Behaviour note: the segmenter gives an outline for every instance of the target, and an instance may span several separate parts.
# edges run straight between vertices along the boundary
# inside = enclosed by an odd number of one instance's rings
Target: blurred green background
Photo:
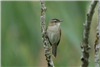
[[[38,1],[2,1],[1,4],[1,44],[1,61],[2,67],[47,67],[47,63],[45,59],[44,53],[43,44],[41,36],[40,19],[40,12],[41,14],[40,6],[40,2]],[[57,18],[64,21],[61,24],[62,34],[60,43],[58,47],[57,57],[56,58],[52,57],[54,62],[55,67],[80,67],[81,63],[80,58],[82,53],[80,48],[80,44],[82,40],[83,27],[83,23],[84,23],[86,18],[86,14],[88,11],[89,6],[90,2],[88,1],[45,1],[45,6],[47,7],[46,16],[46,27],[48,24],[49,20],[51,20],[53,18]],[[96,9],[91,27],[90,33],[89,44],[91,45],[90,58],[90,62],[89,67],[94,67],[94,49],[93,47],[96,34],[97,13],[97,9]]]

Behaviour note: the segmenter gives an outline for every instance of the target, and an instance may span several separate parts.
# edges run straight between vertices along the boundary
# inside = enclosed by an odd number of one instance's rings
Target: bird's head
[[[53,19],[51,19],[49,23],[50,26],[58,25],[59,26],[61,21],[62,23],[63,21],[55,18]]]

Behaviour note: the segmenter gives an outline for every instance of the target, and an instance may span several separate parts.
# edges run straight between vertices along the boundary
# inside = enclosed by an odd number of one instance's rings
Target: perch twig
[[[88,10],[86,21],[83,25],[84,27],[83,37],[81,45],[82,55],[81,59],[82,63],[81,67],[88,67],[89,63],[89,54],[90,46],[88,45],[88,41],[90,28],[91,23],[93,14],[97,3],[97,1],[93,1],[90,5],[89,12]]]
[[[99,67],[99,46],[100,48],[99,43],[100,31],[100,0],[98,3],[98,17],[97,26],[96,33],[96,37],[94,46],[95,52],[95,67]]]
[[[40,16],[41,22],[41,26],[42,38],[44,46],[45,55],[47,62],[48,67],[54,67],[53,61],[52,60],[50,51],[49,44],[46,33],[45,18],[45,14],[46,8],[43,0],[40,0],[41,10],[41,18]]]

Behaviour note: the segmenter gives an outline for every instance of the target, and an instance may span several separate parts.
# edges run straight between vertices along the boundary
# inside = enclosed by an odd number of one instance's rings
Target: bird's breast
[[[58,30],[59,26],[53,25],[55,26],[49,26],[48,29],[53,32],[59,31]]]
[[[48,27],[47,32],[49,39],[52,44],[56,44],[59,40],[60,37],[58,28],[60,27],[54,26],[50,26],[52,27]]]

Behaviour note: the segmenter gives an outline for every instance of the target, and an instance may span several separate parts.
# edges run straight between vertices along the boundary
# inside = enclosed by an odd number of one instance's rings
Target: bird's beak
[[[61,19],[60,22],[63,22]]]

